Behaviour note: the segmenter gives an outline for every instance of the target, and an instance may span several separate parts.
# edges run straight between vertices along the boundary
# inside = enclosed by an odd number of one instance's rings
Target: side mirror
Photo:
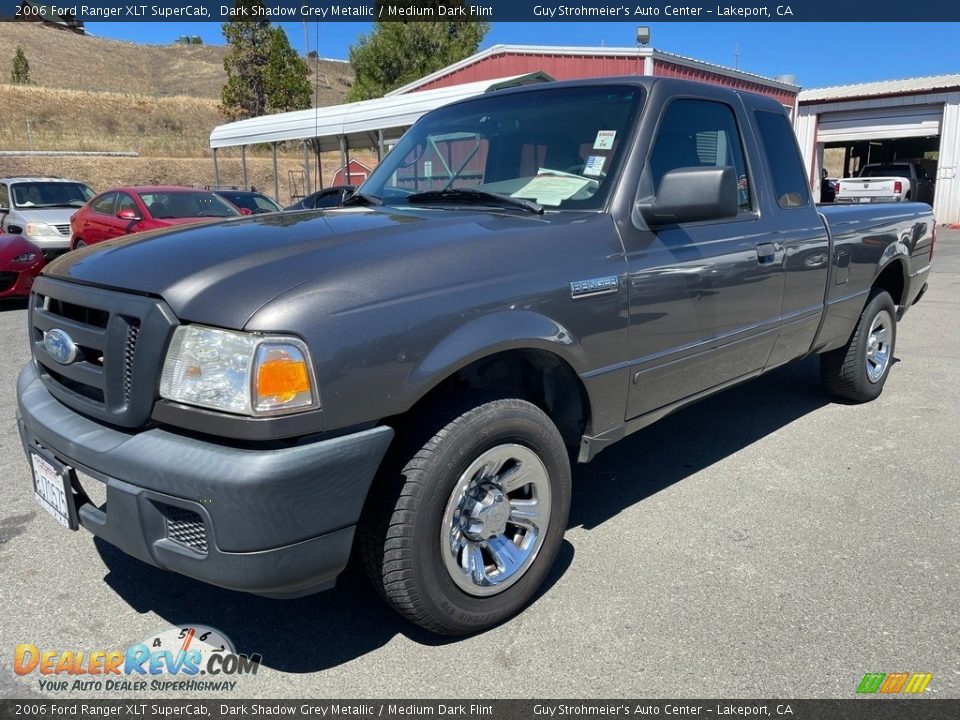
[[[138,221],[142,219],[138,213],[134,210],[130,209],[121,209],[116,213],[116,217],[123,220],[132,221]]]
[[[658,193],[652,200],[638,202],[638,209],[646,222],[651,226],[736,217],[739,207],[737,181],[734,169],[730,166],[720,167],[690,167],[671,170],[662,177]]]

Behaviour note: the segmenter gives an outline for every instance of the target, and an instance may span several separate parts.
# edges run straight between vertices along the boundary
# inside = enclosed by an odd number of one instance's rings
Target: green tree
[[[13,59],[11,75],[11,82],[14,84],[31,84],[29,63],[22,48],[23,47],[17,46]]]
[[[271,112],[280,112],[310,107],[310,88],[305,64],[290,46],[283,29],[272,27],[268,20],[243,19],[224,23],[222,31],[231,49],[223,60],[228,79],[222,90],[220,108],[223,115],[233,120],[259,116]],[[261,0],[236,0],[237,11],[247,8],[248,17],[254,17],[252,7],[262,6]]]
[[[361,35],[349,50],[349,57],[357,79],[346,97],[351,101],[382,97],[385,93],[475,53],[489,29],[489,23],[481,22],[376,22],[373,32],[368,35]]]
[[[282,112],[311,107],[311,87],[307,78],[308,72],[306,64],[291,46],[284,30],[280,28],[273,28],[265,80],[268,112]]]

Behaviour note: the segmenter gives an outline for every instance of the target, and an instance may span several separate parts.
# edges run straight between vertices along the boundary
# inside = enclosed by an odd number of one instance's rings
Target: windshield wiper
[[[376,206],[383,205],[383,201],[380,197],[367,193],[355,192],[342,202],[342,206],[363,205],[372,205]]]
[[[410,204],[449,203],[469,203],[481,205],[493,205],[503,207],[516,208],[537,214],[543,214],[544,208],[536,202],[473,188],[453,188],[445,190],[421,192],[410,195],[407,199]]]

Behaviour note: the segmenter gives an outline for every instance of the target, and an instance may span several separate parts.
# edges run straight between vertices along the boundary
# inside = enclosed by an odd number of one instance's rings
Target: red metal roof
[[[648,48],[565,47],[496,45],[390,93],[394,95],[501,77],[541,71],[558,80],[635,75],[645,75],[650,69],[653,75],[694,79],[770,96],[792,108],[800,88],[792,84],[754,74]]]

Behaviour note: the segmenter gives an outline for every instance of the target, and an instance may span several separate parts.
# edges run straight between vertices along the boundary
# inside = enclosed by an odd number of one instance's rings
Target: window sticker
[[[582,175],[596,177],[602,176],[605,163],[607,158],[605,156],[595,155],[590,155],[587,159],[584,165]]]
[[[612,149],[616,135],[616,130],[601,130],[597,133],[593,147],[596,150],[608,150]]]

